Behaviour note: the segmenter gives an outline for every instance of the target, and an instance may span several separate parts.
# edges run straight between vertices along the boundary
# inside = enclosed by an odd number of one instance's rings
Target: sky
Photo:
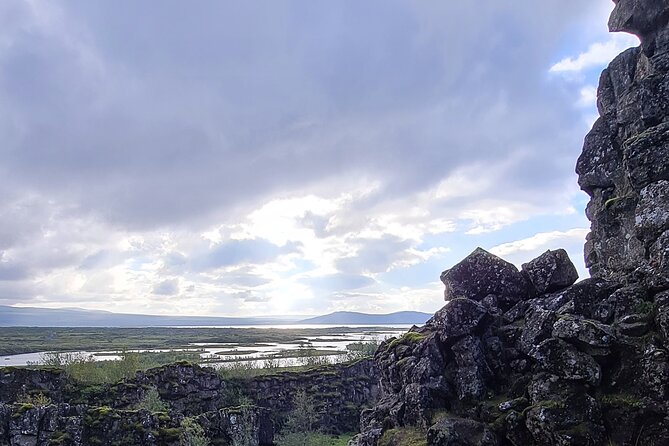
[[[0,305],[86,308],[128,313],[243,316],[314,315],[343,310],[383,313],[405,310],[434,312],[444,304],[439,274],[480,246],[519,266],[549,249],[565,248],[584,279],[582,248],[589,224],[583,213],[588,197],[578,189],[574,168],[585,135],[596,118],[596,86],[599,73],[616,54],[639,43],[633,36],[607,33],[606,22],[614,3],[608,0],[470,0],[466,2],[395,0],[136,1],[6,0],[0,3]]]

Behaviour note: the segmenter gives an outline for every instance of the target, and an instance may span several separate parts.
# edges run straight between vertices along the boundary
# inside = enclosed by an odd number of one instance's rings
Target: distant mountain
[[[56,309],[29,307],[13,307],[0,305],[0,326],[72,327],[133,327],[156,326],[216,326],[239,325],[275,325],[295,323],[299,318],[295,317],[271,318],[193,317],[187,316],[165,316],[126,314],[95,310],[86,310],[73,308],[61,309]]]
[[[57,309],[30,307],[13,307],[0,305],[0,327],[18,326],[31,327],[145,327],[168,326],[230,326],[310,324],[380,325],[395,324],[422,324],[430,318],[431,314],[410,311],[387,314],[371,314],[348,312],[338,312],[322,316],[314,317],[302,320],[297,316],[259,317],[238,318],[234,317],[165,316],[116,313],[98,310],[88,310],[76,308],[63,308]]]
[[[298,322],[300,324],[343,324],[364,325],[377,324],[381,325],[396,324],[412,324],[423,325],[433,314],[411,311],[406,311],[387,314],[372,314],[353,312],[345,312],[341,311],[322,316],[305,319]]]

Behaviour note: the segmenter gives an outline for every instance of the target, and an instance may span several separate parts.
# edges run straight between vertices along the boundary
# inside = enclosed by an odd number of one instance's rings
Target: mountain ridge
[[[335,324],[339,323],[362,324],[424,324],[433,315],[431,314],[414,311],[404,311],[385,314],[372,314],[356,312],[342,311],[338,311],[326,315],[305,319],[300,321],[301,324]]]
[[[269,317],[222,317],[200,316],[170,316],[117,313],[106,311],[66,308],[58,309],[35,307],[16,307],[0,305],[0,327],[18,327],[22,326],[45,327],[126,327],[179,326],[266,326],[277,325],[310,324],[318,325],[323,324],[410,324],[423,323],[432,315],[424,313],[409,311],[386,314],[374,314],[350,312],[336,312],[325,315],[303,319],[299,316]]]

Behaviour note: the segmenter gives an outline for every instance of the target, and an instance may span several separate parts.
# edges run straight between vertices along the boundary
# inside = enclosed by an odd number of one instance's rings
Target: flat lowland
[[[250,347],[267,343],[301,343],[316,337],[322,337],[335,340],[337,336],[354,333],[373,336],[386,331],[390,327],[346,327],[324,328],[185,328],[163,327],[133,328],[90,328],[80,327],[68,328],[28,327],[0,327],[0,356],[47,351],[61,352],[76,351],[86,351],[93,352],[148,349],[192,349],[199,344],[232,344],[238,347]]]

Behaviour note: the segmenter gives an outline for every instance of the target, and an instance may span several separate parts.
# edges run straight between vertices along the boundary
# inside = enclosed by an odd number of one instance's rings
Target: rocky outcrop
[[[180,437],[184,431],[182,423],[187,417],[203,429],[202,434],[217,445],[248,446],[272,445],[274,432],[280,429],[292,407],[295,394],[303,390],[315,399],[315,427],[326,432],[336,434],[358,430],[360,410],[373,405],[378,395],[378,374],[372,360],[361,360],[354,363],[317,367],[301,372],[278,372],[252,377],[223,378],[216,370],[187,363],[178,363],[137,373],[134,378],[110,386],[87,386],[70,379],[59,369],[0,368],[0,391],[2,395],[0,406],[0,445],[22,446],[63,445],[180,445]],[[167,408],[167,412],[151,412],[138,408],[149,391],[155,391]]]
[[[16,404],[12,405],[0,405],[0,444],[23,446],[44,446],[61,445],[68,446],[101,445],[182,446],[184,438],[182,423],[185,418],[177,413],[152,413],[146,410],[121,410],[104,407],[91,408],[85,405],[53,404],[42,406],[27,404]],[[205,413],[192,419],[203,428],[203,436],[221,445],[241,445],[270,446],[273,441],[273,428],[266,409],[250,406],[223,409]]]
[[[402,438],[401,431],[411,432],[412,444],[498,446],[669,445],[669,176],[669,3],[665,0],[618,0],[610,21],[610,30],[632,32],[640,37],[642,44],[619,55],[601,75],[598,96],[599,118],[586,138],[576,167],[581,188],[591,196],[586,213],[592,224],[585,248],[585,259],[593,277],[577,283],[576,270],[563,250],[549,251],[524,265],[521,271],[480,248],[441,275],[447,303],[424,327],[413,327],[406,336],[383,343],[375,357],[381,373],[381,401],[361,416],[362,432],[351,442],[352,446],[390,446],[388,439]]]
[[[528,263],[523,271],[533,270],[518,296],[525,296],[508,309],[493,291],[504,292],[506,288],[484,283],[491,264],[505,264],[478,249],[471,256],[487,260],[478,263],[469,258],[450,270],[461,270],[462,264],[479,281],[460,281],[458,297],[450,301],[423,327],[414,327],[403,337],[383,343],[375,355],[381,375],[382,399],[373,409],[363,412],[361,419],[362,431],[351,444],[359,446],[385,446],[386,432],[393,432],[394,439],[402,429],[421,430],[426,445],[538,446],[543,445],[607,445],[616,438],[620,445],[648,444],[655,445],[669,444],[669,364],[667,352],[667,323],[669,311],[669,293],[656,294],[640,285],[622,284],[601,279],[589,279],[570,285],[574,280],[571,263],[565,254],[552,251]],[[479,302],[482,289],[493,292]]]

